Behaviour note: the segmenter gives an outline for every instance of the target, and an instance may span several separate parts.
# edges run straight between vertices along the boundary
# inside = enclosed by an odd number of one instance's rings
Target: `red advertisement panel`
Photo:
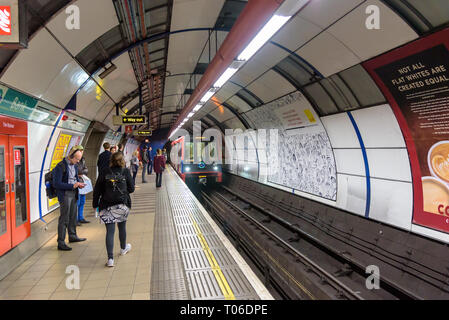
[[[371,75],[384,93],[393,109],[404,136],[411,163],[413,182],[414,200],[413,223],[418,224],[449,233],[449,28],[418,40],[364,63],[364,67]]]
[[[0,6],[0,35],[10,35],[12,34],[11,29],[12,25],[11,16],[11,7],[9,6]]]

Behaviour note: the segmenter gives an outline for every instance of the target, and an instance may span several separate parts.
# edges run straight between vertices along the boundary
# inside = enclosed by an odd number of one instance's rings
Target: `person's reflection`
[[[15,184],[16,190],[16,211],[20,208],[21,213],[16,212],[16,227],[20,225],[27,220],[26,196],[26,185],[25,168],[25,164],[23,150],[21,150],[21,161],[20,165],[15,167],[16,169],[16,174],[15,178],[16,178]]]
[[[6,210],[5,191],[5,181],[4,176],[2,176],[0,182],[0,234],[2,234],[6,232]]]

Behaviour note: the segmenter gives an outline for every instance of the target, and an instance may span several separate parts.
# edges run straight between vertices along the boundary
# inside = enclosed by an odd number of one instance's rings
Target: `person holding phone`
[[[79,196],[78,191],[79,188],[84,188],[85,184],[81,182],[78,173],[78,164],[82,157],[84,148],[80,145],[76,145],[70,149],[68,156],[58,163],[53,170],[53,183],[60,205],[60,215],[58,223],[58,250],[68,251],[73,249],[65,244],[66,232],[66,228],[68,232],[69,242],[76,242],[85,241],[87,238],[81,238],[77,236],[76,228],[77,222],[77,213],[78,209],[77,202]]]

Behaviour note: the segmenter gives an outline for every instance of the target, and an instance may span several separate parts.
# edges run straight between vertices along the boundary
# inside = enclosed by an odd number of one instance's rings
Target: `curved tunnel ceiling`
[[[143,112],[149,115],[153,129],[168,128],[175,122],[219,48],[247,2],[226,0],[209,1],[135,0],[82,0],[74,1],[28,1],[29,13],[29,48],[21,51],[0,50],[1,82],[62,108],[79,88],[77,114],[90,120],[100,121],[113,128],[111,117],[117,105],[131,113],[138,111],[139,95],[143,97]],[[337,5],[335,1],[312,1],[298,13],[240,70],[216,94],[190,121],[203,119],[208,114],[218,121],[228,121],[224,113],[234,116],[243,128],[249,126],[241,115],[253,108],[297,90],[302,92],[321,115],[344,112],[343,104],[353,109],[368,106],[383,99],[374,88],[368,93],[375,98],[364,100],[349,81],[356,76],[371,85],[369,78],[360,66],[361,62],[413,40],[422,35],[447,26],[449,13],[438,7],[424,6],[418,1],[374,0],[370,1],[350,0]],[[381,7],[382,20],[385,27],[375,35],[366,33],[362,28],[353,28],[368,3]],[[73,4],[79,6],[81,13],[81,30],[68,30],[63,27],[67,15],[64,9]],[[112,63],[118,68],[102,79],[98,75]],[[178,33],[174,32],[194,28],[198,31]]]

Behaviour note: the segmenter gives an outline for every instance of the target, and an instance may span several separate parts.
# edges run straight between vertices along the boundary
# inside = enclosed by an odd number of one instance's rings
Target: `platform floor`
[[[141,184],[141,171],[137,177],[136,191],[132,196],[132,209],[127,224],[127,242],[132,244],[132,250],[125,256],[118,255],[120,250],[117,229],[115,237],[114,251],[115,267],[106,268],[105,227],[95,218],[90,200],[85,203],[85,218],[92,222],[78,227],[77,232],[80,237],[86,237],[88,241],[69,244],[74,250],[66,252],[57,250],[56,235],[41,248],[0,282],[0,300],[88,300],[209,299],[272,299],[271,296],[182,181],[173,170],[167,169],[163,177],[163,188],[155,189],[155,174],[149,176],[146,184]],[[70,266],[79,268],[79,288],[68,289],[74,274]]]

